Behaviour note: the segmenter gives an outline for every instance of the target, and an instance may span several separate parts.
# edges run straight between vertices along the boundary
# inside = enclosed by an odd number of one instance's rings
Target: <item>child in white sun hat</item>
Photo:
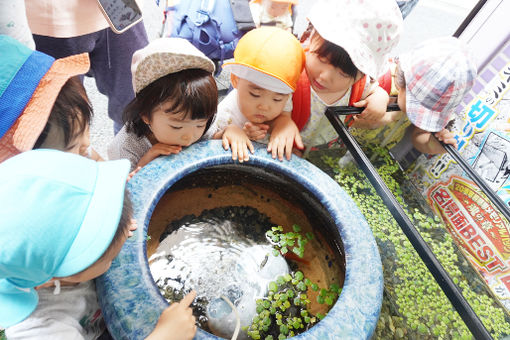
[[[277,138],[276,131],[285,136],[295,136],[296,145],[300,144],[298,131],[307,150],[323,145],[329,147],[337,143],[332,143],[338,136],[324,114],[325,110],[328,106],[337,106],[352,105],[358,107],[366,107],[363,113],[348,120],[354,126],[370,128],[385,115],[389,97],[385,90],[378,86],[377,80],[386,68],[386,61],[390,52],[398,43],[403,22],[399,9],[394,0],[322,0],[314,4],[308,17],[310,23],[301,40],[305,44],[306,58],[306,66],[293,97],[293,108],[292,117],[295,125],[285,117],[280,118],[276,123],[272,137]],[[280,142],[285,140],[289,137],[280,138]],[[274,146],[270,143],[270,150]]]
[[[254,150],[250,138],[254,140],[261,140],[265,138],[275,118],[283,114],[290,116],[291,107],[289,97],[296,88],[298,79],[304,66],[304,52],[299,42],[290,32],[274,27],[262,27],[253,30],[244,35],[239,41],[234,53],[234,62],[224,63],[223,68],[231,72],[231,81],[234,88],[219,105],[216,119],[205,135],[209,138],[221,138],[225,149],[232,148],[232,158],[241,162],[249,160],[249,152]]]
[[[183,148],[199,140],[210,125],[216,113],[218,97],[216,83],[213,77],[214,63],[188,41],[180,38],[160,38],[149,43],[146,47],[135,52],[133,56],[131,68],[135,97],[124,110],[125,125],[108,146],[108,159],[127,158],[131,163],[131,171],[140,168],[159,156],[179,153]]]
[[[451,37],[441,37],[424,42],[408,53],[404,54],[398,58],[395,84],[399,91],[398,96],[398,104],[402,111],[406,112],[409,121],[414,125],[411,136],[413,145],[416,149],[424,153],[432,154],[445,153],[444,148],[432,137],[433,133],[439,140],[448,144],[457,145],[453,134],[445,128],[451,119],[457,107],[473,85],[476,74],[476,67],[474,61],[465,44],[457,38]]]

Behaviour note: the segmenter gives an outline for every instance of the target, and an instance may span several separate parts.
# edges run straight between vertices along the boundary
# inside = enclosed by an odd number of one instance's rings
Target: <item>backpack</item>
[[[238,41],[246,31],[238,28],[232,9],[230,0],[181,0],[175,12],[171,36],[183,38],[188,40],[196,47],[212,60],[221,64],[224,59],[232,58],[234,50]],[[255,27],[248,25],[247,29]]]

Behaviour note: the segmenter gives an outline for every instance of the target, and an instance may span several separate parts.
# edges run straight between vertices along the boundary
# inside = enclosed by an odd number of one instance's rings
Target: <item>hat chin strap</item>
[[[54,280],[55,289],[54,290],[53,294],[56,295],[60,294],[61,289],[61,285],[60,280]]]
[[[233,74],[240,78],[244,79],[253,83],[262,88],[278,93],[285,94],[289,94],[294,92],[291,87],[286,84],[281,80],[273,76],[264,73],[247,66],[235,64],[225,65],[224,68],[229,70]]]

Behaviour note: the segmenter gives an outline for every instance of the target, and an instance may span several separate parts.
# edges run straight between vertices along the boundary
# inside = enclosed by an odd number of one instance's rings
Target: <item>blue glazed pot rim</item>
[[[138,222],[138,228],[134,236],[127,241],[109,271],[95,281],[103,314],[111,334],[116,338],[142,339],[146,337],[153,329],[163,309],[169,305],[161,295],[151,276],[146,255],[146,240],[149,223],[153,212],[160,199],[173,184],[188,175],[200,169],[217,165],[233,164],[230,151],[223,150],[220,140],[211,140],[194,144],[179,154],[158,158],[139,171],[131,180],[128,185],[133,203],[134,217]],[[250,158],[248,165],[276,171],[301,184],[316,197],[332,217],[338,228],[344,246],[346,265],[346,273],[342,293],[333,307],[323,320],[306,332],[293,338],[297,339],[369,339],[375,329],[382,301],[383,282],[381,261],[374,238],[366,221],[352,200],[334,180],[312,164],[295,156],[289,161],[280,161],[272,159],[263,145],[255,143],[256,151]],[[220,339],[199,329],[195,339]]]

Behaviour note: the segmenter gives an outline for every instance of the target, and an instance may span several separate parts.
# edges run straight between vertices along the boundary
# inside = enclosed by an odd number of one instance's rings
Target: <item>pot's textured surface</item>
[[[143,339],[152,331],[163,309],[169,305],[161,295],[151,276],[147,260],[146,249],[147,233],[153,212],[160,199],[171,186],[182,178],[200,169],[223,164],[233,164],[230,151],[224,151],[221,145],[221,140],[213,140],[194,144],[179,154],[158,158],[142,169],[132,178],[128,185],[138,226],[134,236],[127,241],[108,272],[96,280],[100,303],[110,332],[115,339]],[[273,160],[263,145],[255,143],[256,151],[250,158],[248,165],[270,170],[299,183],[315,197],[331,216],[337,227],[344,247],[346,272],[342,293],[325,318],[310,330],[293,338],[297,339],[367,339],[371,337],[378,319],[382,298],[383,284],[381,262],[374,238],[363,216],[351,199],[334,180],[310,163],[295,156],[289,161]],[[219,338],[199,329],[194,339],[217,339]],[[239,167],[247,166],[240,163]]]

